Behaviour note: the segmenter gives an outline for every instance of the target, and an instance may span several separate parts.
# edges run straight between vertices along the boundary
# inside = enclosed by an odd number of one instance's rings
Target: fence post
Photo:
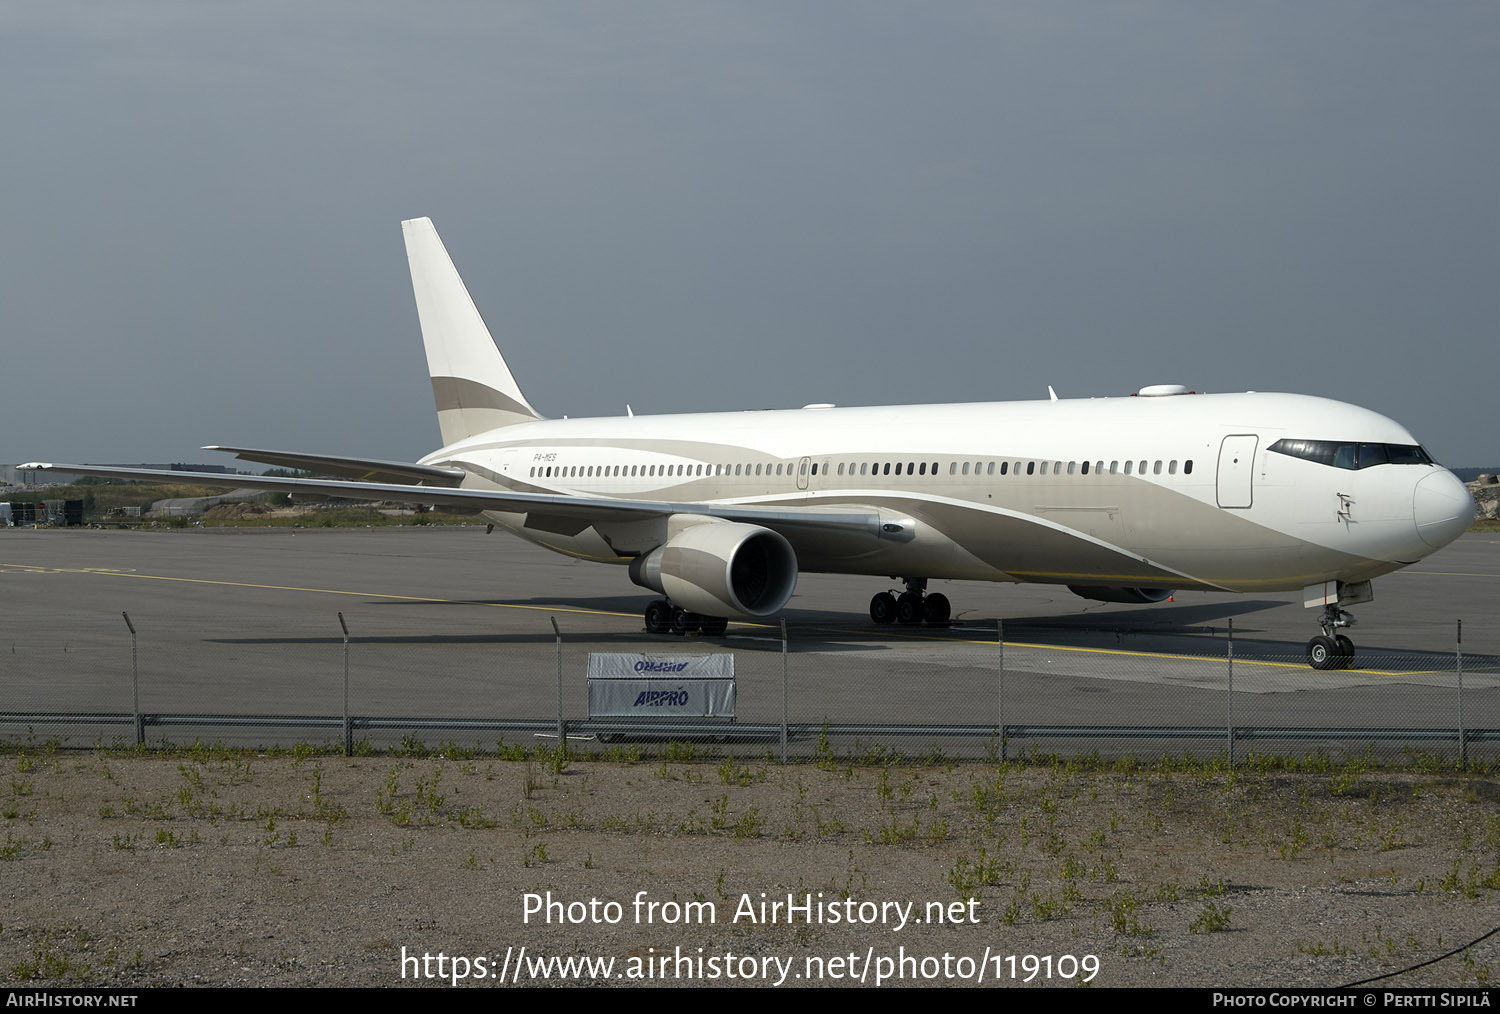
[[[997,731],[1000,741],[1000,759],[1002,763],[1007,761],[1008,748],[1004,715],[1004,645],[1003,620],[997,620]]]
[[[346,757],[352,756],[352,726],[350,714],[350,674],[349,631],[343,615],[341,611],[336,614],[342,630],[343,648],[343,718],[344,748]]]
[[[1457,620],[1456,651],[1457,684],[1458,732],[1459,748],[1461,765],[1466,768],[1467,764],[1467,750],[1466,733],[1464,721],[1463,694],[1462,636],[1462,619]]]
[[[784,766],[787,762],[788,742],[788,639],[786,622],[784,616],[780,620],[782,655],[782,717],[780,733],[781,762]]]
[[[563,645],[559,627],[554,616],[549,618],[554,629],[556,640],[557,673],[556,692],[557,720],[557,736],[560,748],[566,750],[566,738],[565,723],[563,713]]]
[[[139,702],[138,668],[137,633],[127,612],[121,611],[131,636],[132,688],[133,705],[132,705],[136,744],[141,746],[144,742],[143,722]]]
[[[1233,687],[1234,665],[1233,630],[1233,620],[1231,616],[1228,620],[1227,655],[1227,669],[1228,673],[1226,703],[1226,720],[1227,752],[1229,765],[1233,767],[1236,761],[1235,752],[1235,740],[1233,720]]]

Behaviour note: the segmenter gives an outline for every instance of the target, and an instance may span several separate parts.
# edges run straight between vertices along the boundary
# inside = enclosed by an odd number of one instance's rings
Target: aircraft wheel
[[[1355,657],[1355,648],[1351,639],[1344,635],[1336,635],[1335,640],[1337,650],[1340,657],[1339,668],[1350,668],[1353,664]]]
[[[672,620],[672,608],[666,600],[661,599],[650,602],[644,612],[645,627],[649,633],[666,633],[671,630]]]
[[[702,623],[702,617],[679,606],[672,608],[670,629],[672,633],[681,636],[699,629]]]
[[[913,624],[920,623],[922,619],[923,607],[922,596],[912,592],[907,592],[898,597],[896,601],[896,618],[899,623],[906,624]]]
[[[883,592],[874,596],[870,602],[869,611],[872,621],[878,624],[888,624],[894,621],[896,617],[897,605],[895,597],[888,592]]]
[[[1307,642],[1307,658],[1309,665],[1318,670],[1326,670],[1335,668],[1339,666],[1340,658],[1336,641],[1326,636],[1320,635],[1314,637]]]
[[[951,608],[948,598],[940,593],[935,593],[926,597],[923,604],[923,618],[927,624],[935,626],[944,626],[948,624],[951,616]]]
[[[701,626],[702,633],[707,636],[723,636],[727,629],[728,619],[719,617],[704,617]]]

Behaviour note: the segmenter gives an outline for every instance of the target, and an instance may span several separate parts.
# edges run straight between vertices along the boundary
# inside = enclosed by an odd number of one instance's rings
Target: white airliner
[[[429,219],[402,223],[443,445],[416,463],[213,446],[247,460],[344,476],[356,480],[256,479],[267,490],[437,504],[480,511],[490,522],[556,552],[587,560],[628,565],[631,580],[662,595],[644,608],[650,631],[723,633],[729,618],[765,618],[783,609],[801,571],[889,577],[904,582],[904,594],[880,589],[868,607],[874,623],[948,623],[950,602],[925,588],[932,578],[1062,584],[1086,598],[1120,602],[1161,602],[1176,588],[1252,592],[1303,589],[1306,606],[1321,607],[1321,634],[1307,642],[1308,661],[1317,668],[1346,667],[1355,658],[1346,606],[1372,599],[1371,580],[1441,549],[1469,527],[1475,508],[1466,487],[1393,420],[1361,408],[1317,397],[1275,393],[1195,394],[1175,385],[1156,385],[1125,398],[856,408],[810,405],[803,409],[595,419],[544,419],[529,404],[493,341]],[[243,485],[243,477],[64,464],[20,466],[116,477]]]

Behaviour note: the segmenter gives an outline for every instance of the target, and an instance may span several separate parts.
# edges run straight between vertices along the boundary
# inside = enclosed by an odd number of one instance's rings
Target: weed
[[[690,763],[699,757],[699,752],[693,744],[674,740],[667,743],[663,756],[663,762]]]
[[[1232,911],[1232,907],[1228,905],[1220,905],[1214,902],[1208,902],[1198,917],[1189,926],[1189,931],[1193,933],[1209,933],[1226,931],[1229,927]]]

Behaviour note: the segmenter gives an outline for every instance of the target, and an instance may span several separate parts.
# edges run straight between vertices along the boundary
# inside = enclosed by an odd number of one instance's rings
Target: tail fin
[[[411,275],[443,443],[447,445],[488,430],[542,418],[527,401],[501,355],[429,218],[420,218],[402,222]]]

